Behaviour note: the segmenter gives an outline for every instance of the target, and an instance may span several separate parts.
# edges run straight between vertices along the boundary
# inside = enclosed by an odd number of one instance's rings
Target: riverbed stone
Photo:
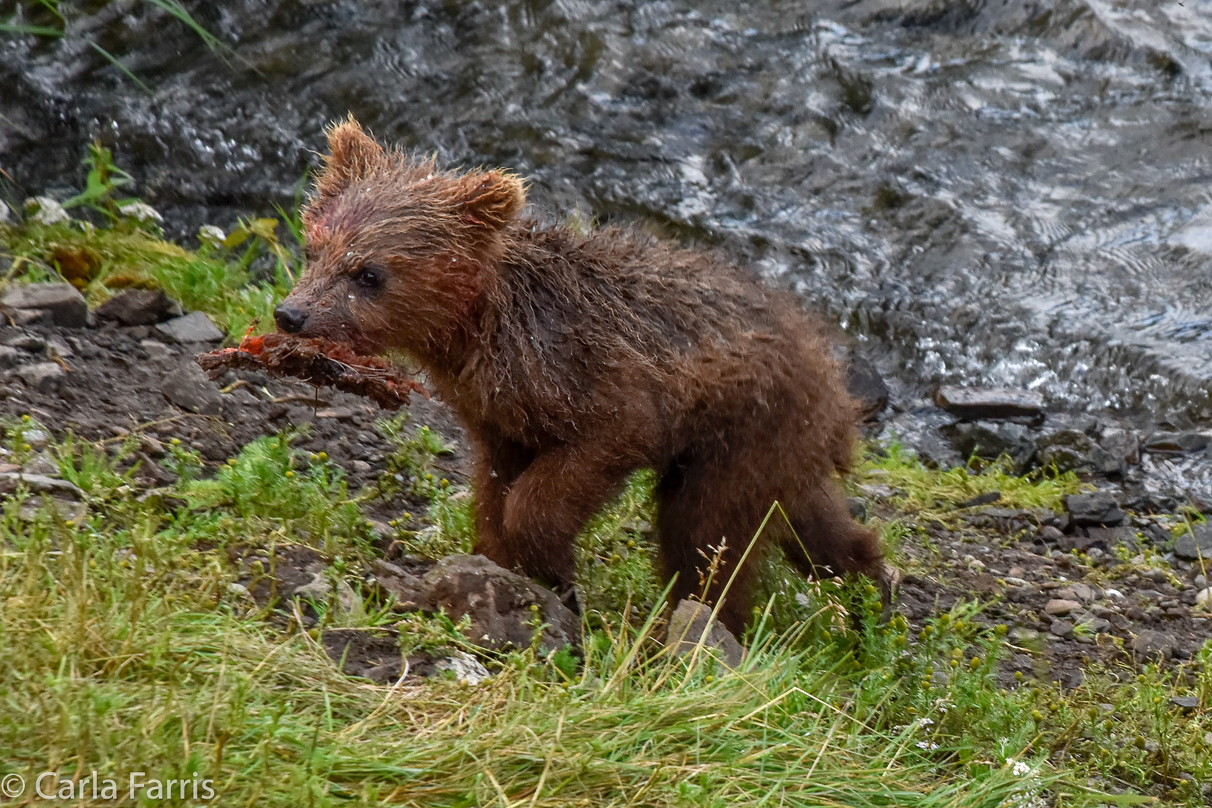
[[[861,421],[871,420],[888,406],[889,398],[889,390],[883,379],[873,364],[864,358],[852,353],[846,363],[846,387],[852,398],[859,404]]]
[[[1022,424],[1005,421],[983,421],[961,421],[944,427],[943,431],[957,451],[964,457],[974,456],[989,459],[995,459],[1003,455],[1007,456],[1013,464],[1015,472],[1020,474],[1027,470],[1035,454],[1036,444],[1030,429]]]
[[[1107,492],[1093,492],[1095,493],[1070,495],[1065,497],[1066,509],[1073,524],[1081,526],[1098,525],[1116,525],[1122,523],[1125,518],[1125,514],[1114,496]]]
[[[184,364],[165,378],[161,386],[161,392],[172,403],[186,410],[200,414],[217,415],[221,411],[222,397],[217,387],[196,364],[189,362]]]
[[[1060,599],[1052,599],[1047,602],[1045,606],[1045,612],[1050,615],[1057,616],[1063,616],[1079,610],[1082,604],[1074,600]]]
[[[670,618],[667,632],[668,642],[674,644],[674,653],[678,656],[689,655],[702,639],[704,648],[717,650],[723,662],[730,668],[737,668],[744,660],[744,650],[733,634],[717,620],[709,623],[712,607],[702,603],[682,599],[678,604]]]
[[[1197,431],[1157,431],[1150,435],[1144,442],[1144,447],[1148,452],[1174,454],[1201,451],[1206,450],[1212,442],[1212,433]]]
[[[47,312],[54,325],[67,328],[81,328],[88,324],[89,313],[87,305],[83,297],[77,289],[68,282],[23,284],[11,286],[0,297],[0,307],[13,310]]]
[[[942,386],[936,392],[935,401],[942,408],[960,418],[974,420],[992,420],[1013,418],[1040,419],[1044,414],[1044,403],[1042,397],[1034,392],[1004,388],[986,388],[951,386]]]
[[[168,319],[182,316],[181,307],[161,290],[135,289],[127,289],[96,308],[95,313],[99,319],[116,321],[126,326],[155,325]]]
[[[897,446],[902,451],[915,457],[930,468],[948,469],[963,466],[966,461],[940,433],[941,429],[953,421],[952,415],[924,401],[918,406],[914,406],[901,413],[889,417],[879,435],[879,441],[884,447]]]
[[[1196,592],[1195,599],[1195,605],[1207,611],[1212,611],[1212,588],[1205,588]]]
[[[42,394],[50,395],[55,393],[61,385],[66,374],[62,366],[54,362],[42,362],[20,367],[16,372],[23,382],[32,390]]]
[[[1175,642],[1173,637],[1162,632],[1148,629],[1143,629],[1137,633],[1131,642],[1130,647],[1138,656],[1150,658],[1155,657],[1169,658],[1173,656],[1175,651]]]
[[[1118,473],[1126,473],[1128,467],[1140,463],[1140,440],[1135,433],[1127,429],[1114,427],[1105,429],[1099,439],[1099,446],[1103,449],[1106,465],[1100,468],[1094,468],[1096,472],[1107,474]]]
[[[213,342],[221,340],[226,336],[210,319],[204,312],[197,311],[178,317],[156,325],[156,332],[169,341],[181,343],[192,343]]]
[[[443,558],[424,575],[431,607],[441,607],[456,622],[466,615],[471,620],[466,639],[474,644],[494,650],[528,647],[532,640],[536,621],[544,626],[540,638],[540,645],[546,653],[578,643],[580,635],[580,619],[555,594],[524,577],[502,568],[483,556],[457,555]]]
[[[15,348],[4,345],[0,345],[0,370],[9,369],[20,365],[24,357],[23,352]]]
[[[1186,532],[1175,540],[1174,547],[1174,552],[1177,557],[1186,560],[1195,560],[1199,559],[1212,560],[1212,526],[1206,523],[1194,526],[1193,531]]]
[[[82,490],[70,482],[54,477],[43,475],[18,472],[0,472],[0,497],[9,495],[22,488],[26,489],[34,494],[48,494],[54,496],[84,500],[84,494]]]

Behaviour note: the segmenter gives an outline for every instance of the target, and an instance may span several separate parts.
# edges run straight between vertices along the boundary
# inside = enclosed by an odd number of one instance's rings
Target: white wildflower
[[[67,221],[71,218],[60,203],[53,199],[45,196],[37,196],[26,200],[25,205],[27,212],[31,214],[32,221],[45,225],[52,225]]]
[[[919,718],[919,724],[924,727],[932,726],[936,723],[932,719],[928,718]]]
[[[939,748],[937,743],[935,743],[924,741],[920,741],[915,744],[919,749],[928,751],[932,751]]]
[[[1012,758],[1006,758],[1006,765],[1010,767],[1013,774],[1017,777],[1023,777],[1031,773],[1031,768],[1028,764],[1021,761],[1017,761]]]
[[[163,222],[163,218],[153,207],[146,203],[141,201],[136,200],[125,202],[119,206],[119,211],[125,218],[132,218],[140,222],[148,223],[149,222],[158,224]]]
[[[201,226],[198,231],[198,238],[204,244],[213,248],[220,247],[227,237],[224,231],[215,225],[207,224]]]
[[[811,602],[807,595],[803,593],[796,593],[795,598],[796,603],[802,606],[807,607],[811,605]]]

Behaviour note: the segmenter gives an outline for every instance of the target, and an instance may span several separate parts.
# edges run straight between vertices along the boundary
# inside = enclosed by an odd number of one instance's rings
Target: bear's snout
[[[274,310],[274,318],[279,330],[288,333],[299,333],[303,328],[307,319],[306,313],[300,309],[287,303],[283,303]]]

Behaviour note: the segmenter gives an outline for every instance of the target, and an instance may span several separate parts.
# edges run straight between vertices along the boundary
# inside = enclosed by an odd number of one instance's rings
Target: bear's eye
[[[364,288],[371,289],[382,287],[384,280],[384,275],[383,271],[376,267],[370,266],[363,266],[354,276],[355,283]]]

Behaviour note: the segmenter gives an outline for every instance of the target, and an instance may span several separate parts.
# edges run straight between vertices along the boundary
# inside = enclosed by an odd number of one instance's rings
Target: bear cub
[[[781,504],[754,549],[776,543],[804,575],[865,574],[879,583],[889,601],[893,579],[874,534],[853,521],[837,481],[852,459],[856,413],[820,324],[805,314],[792,294],[767,287],[749,272],[709,252],[681,249],[620,228],[581,233],[527,216],[524,183],[505,171],[450,172],[379,145],[351,118],[329,130],[330,153],[305,211],[307,272],[274,314],[280,331],[348,343],[361,353],[403,352],[417,361],[466,429],[475,457],[476,552],[553,587],[574,604],[574,538],[637,468],[655,468],[660,563],[666,576],[677,575],[673,601],[700,594],[713,603],[732,579],[720,609],[721,622],[739,636],[749,615],[755,557],[736,567],[774,502]],[[722,563],[706,593],[700,592],[708,561],[718,553]]]

